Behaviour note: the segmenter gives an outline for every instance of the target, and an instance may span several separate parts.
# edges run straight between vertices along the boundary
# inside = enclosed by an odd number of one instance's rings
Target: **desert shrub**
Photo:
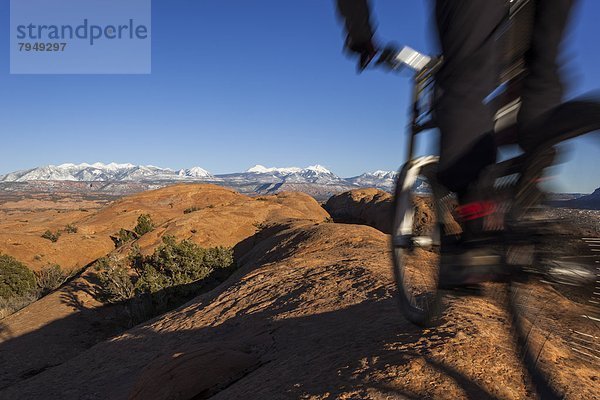
[[[143,214],[138,217],[137,224],[134,229],[134,232],[141,236],[152,231],[154,228],[154,224],[149,214]]]
[[[19,296],[7,298],[0,297],[0,320],[22,309],[32,303],[36,301],[39,297],[36,291],[32,291],[22,296]]]
[[[12,257],[0,254],[0,319],[5,317],[23,308],[37,300],[39,297],[39,291],[37,291],[35,274],[24,265]]]
[[[78,232],[78,228],[75,226],[71,224],[68,224],[65,228],[64,230],[65,232],[70,234],[74,234]]]
[[[129,300],[135,296],[135,286],[129,273],[127,268],[119,263],[115,259],[109,258],[104,258],[97,261],[95,266],[99,282],[99,287],[100,297],[104,300],[111,303],[116,303]]]
[[[202,285],[203,280],[217,270],[230,268],[234,263],[232,250],[220,247],[214,248],[203,248],[189,240],[178,242],[171,236],[163,237],[163,243],[152,255],[144,257],[139,254],[133,257],[131,262],[138,272],[139,278],[136,283],[136,288],[139,294],[150,294],[156,310],[162,312],[187,300],[197,294]]]
[[[116,248],[118,248],[131,241],[135,240],[139,237],[138,236],[135,232],[131,231],[121,228],[119,232],[112,236],[111,237],[114,243]]]
[[[166,235],[163,239],[163,244],[150,256],[138,258],[136,262],[141,268],[139,287],[144,291],[153,292],[169,286],[182,285],[197,281],[205,278],[214,270],[231,266],[233,262],[233,254],[231,250],[223,248],[206,249],[201,247],[189,240],[184,240],[178,243],[174,237]]]
[[[188,209],[183,210],[184,214],[188,214],[201,210],[201,208],[196,206],[195,206],[187,208]]]
[[[136,297],[150,296],[155,312],[162,312],[187,300],[197,294],[203,280],[217,270],[226,269],[234,265],[233,253],[231,249],[221,247],[205,249],[188,240],[178,242],[173,236],[165,236],[161,246],[156,249],[153,254],[145,256],[141,254],[139,247],[135,244],[124,265],[113,260],[105,259],[98,261],[96,268],[98,272],[100,293],[105,300],[111,302],[119,302]]]
[[[137,223],[133,230],[133,231],[122,228],[115,234],[111,236],[116,248],[118,248],[131,241],[136,240],[141,236],[147,233],[152,231],[154,228],[154,224],[149,214],[143,214],[138,217]]]
[[[138,293],[157,293],[162,290],[169,287],[173,286],[171,279],[158,271],[152,266],[147,264],[143,264],[139,271],[139,278],[136,283],[135,287]]]
[[[35,273],[36,282],[39,293],[39,296],[44,296],[55,290],[65,283],[72,275],[65,271],[58,265],[56,264],[54,265],[50,265]]]
[[[57,242],[61,235],[61,234],[59,231],[55,232],[48,230],[44,232],[41,237],[45,239],[49,240],[54,243]]]
[[[121,228],[119,232],[117,234],[118,238],[120,239],[122,243],[126,243],[137,239],[138,237],[135,232],[131,231]]]
[[[10,300],[15,298],[28,296],[36,292],[36,282],[34,273],[23,264],[10,256],[0,254],[0,297],[6,300]]]
[[[50,265],[35,273],[30,270],[23,264],[11,257],[6,255],[0,255],[0,319],[5,317],[23,308],[56,289],[66,282],[72,275],[62,270],[60,266],[56,265]]]
[[[220,269],[226,269],[231,267],[234,263],[233,251],[230,248],[220,247],[209,248],[205,249],[204,257],[203,258],[204,265],[212,271]]]

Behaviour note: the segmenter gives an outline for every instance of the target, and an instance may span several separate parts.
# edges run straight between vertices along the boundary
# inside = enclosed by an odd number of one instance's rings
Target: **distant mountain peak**
[[[378,170],[371,173],[369,174],[371,175],[378,178],[383,179],[396,179],[398,175],[398,172],[394,171],[390,171]]]
[[[303,168],[297,167],[287,167],[283,168],[275,167],[266,167],[259,164],[250,168],[244,173],[236,174],[240,179],[255,180],[264,183],[277,183],[300,184],[304,183],[326,185],[333,185],[348,184],[345,180],[339,177],[326,168],[320,165],[314,165]]]
[[[182,177],[195,177],[199,178],[204,177],[212,177],[212,176],[209,172],[204,169],[200,167],[191,167],[193,168],[179,170],[177,174]]]
[[[392,191],[395,185],[396,181],[398,177],[398,173],[394,171],[389,171],[377,170],[377,171],[365,173],[361,175],[346,179],[353,185],[359,187],[372,187],[388,191]]]
[[[258,164],[248,169],[246,172],[251,173],[267,173],[273,171],[271,170],[275,170],[272,168],[268,168],[262,165]]]
[[[312,172],[320,174],[329,174],[334,175],[331,171],[321,165],[317,165],[309,166],[305,168],[293,167],[277,168],[279,167],[266,167],[262,165],[258,164],[250,168],[245,172],[249,173],[268,174],[274,174],[287,175],[296,174],[306,172]]]
[[[327,174],[332,174],[332,172],[326,168],[322,166],[317,164],[317,165],[307,167],[306,170],[313,171],[318,173]]]

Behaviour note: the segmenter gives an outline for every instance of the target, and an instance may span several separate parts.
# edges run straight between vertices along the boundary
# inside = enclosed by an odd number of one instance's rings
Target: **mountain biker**
[[[472,261],[472,254],[478,254],[477,242],[483,233],[483,217],[486,213],[484,203],[477,189],[478,176],[484,168],[496,162],[496,147],[493,136],[495,110],[483,101],[498,85],[500,70],[499,62],[503,49],[494,35],[508,13],[509,0],[435,0],[434,14],[440,46],[445,60],[436,77],[434,116],[440,132],[440,151],[438,179],[444,186],[456,193],[459,201],[459,208],[483,210],[479,217],[463,222],[463,237],[458,253],[467,257],[459,257],[452,262],[458,266],[466,260]],[[562,103],[563,91],[557,59],[564,32],[575,0],[530,0],[535,2],[535,11],[530,48],[525,57],[527,71],[521,94],[521,108],[518,115],[519,141],[524,150],[528,150],[531,135],[539,135],[543,132],[534,132],[528,127],[535,126]],[[371,22],[369,0],[337,0],[338,10],[344,20],[347,34],[346,49],[359,57],[359,69],[364,69],[377,54],[378,50]]]

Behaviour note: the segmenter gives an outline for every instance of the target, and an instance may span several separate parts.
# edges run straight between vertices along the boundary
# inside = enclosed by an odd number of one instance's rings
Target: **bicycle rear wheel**
[[[440,257],[440,233],[444,229],[440,214],[444,196],[448,197],[449,193],[439,186],[435,178],[438,158],[433,156],[420,158],[407,163],[402,169],[397,183],[394,201],[392,241],[393,271],[399,295],[401,309],[407,319],[420,326],[428,326],[436,323],[442,310],[441,296],[438,290],[438,284]]]
[[[578,239],[567,240],[563,237],[556,237],[552,243],[546,243],[555,253],[559,248],[570,249],[572,256],[554,255],[546,261],[542,260],[523,275],[527,278],[511,283],[510,307],[513,314],[514,327],[520,356],[528,370],[536,390],[542,399],[562,398],[585,399],[599,398],[600,372],[600,308],[598,267],[600,267],[600,257],[587,246],[591,244],[600,245],[600,239]]]

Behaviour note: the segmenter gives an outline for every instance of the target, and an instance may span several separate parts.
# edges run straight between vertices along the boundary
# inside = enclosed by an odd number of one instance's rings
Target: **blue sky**
[[[356,75],[354,64],[341,55],[343,37],[334,13],[333,1],[315,0],[290,1],[272,0],[155,0],[153,4],[152,49],[152,75],[9,75],[9,1],[3,0],[0,5],[3,28],[0,32],[0,87],[0,135],[3,145],[0,160],[0,174],[41,165],[69,162],[128,162],[178,168],[200,166],[216,174],[240,171],[258,163],[269,166],[303,166],[320,163],[342,177],[379,169],[396,170],[404,161],[408,90],[407,79],[377,71]],[[571,96],[600,87],[600,53],[598,49],[600,3],[596,0],[582,0],[575,16],[567,48]],[[433,50],[426,1],[379,0],[374,2],[380,38],[409,44],[418,49]],[[577,163],[564,170],[568,191],[590,191],[600,185],[600,180],[580,172],[596,163],[598,147],[583,138],[576,147]]]

